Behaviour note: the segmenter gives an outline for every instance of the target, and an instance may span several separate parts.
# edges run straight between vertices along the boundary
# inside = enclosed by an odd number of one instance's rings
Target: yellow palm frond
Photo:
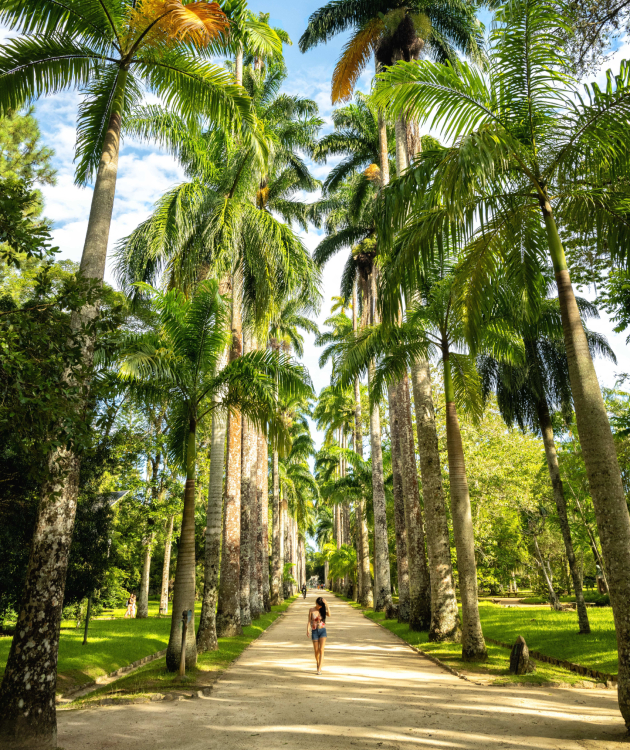
[[[129,41],[132,45],[141,36],[143,44],[171,46],[185,41],[202,48],[220,37],[226,37],[229,31],[229,20],[216,2],[198,1],[185,5],[179,0],[144,0],[131,9],[129,20]]]
[[[381,179],[381,171],[379,166],[374,163],[372,163],[364,170],[364,174],[370,182],[376,183],[380,183]]]
[[[332,104],[347,101],[352,98],[355,84],[369,60],[383,31],[383,21],[379,18],[375,18],[366,23],[347,43],[335,68],[332,80]]]

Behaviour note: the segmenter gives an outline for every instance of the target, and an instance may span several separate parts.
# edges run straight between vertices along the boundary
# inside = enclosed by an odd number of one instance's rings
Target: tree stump
[[[535,671],[535,664],[529,657],[529,651],[524,638],[519,635],[512,649],[510,657],[510,665],[509,670],[511,674],[522,675]]]

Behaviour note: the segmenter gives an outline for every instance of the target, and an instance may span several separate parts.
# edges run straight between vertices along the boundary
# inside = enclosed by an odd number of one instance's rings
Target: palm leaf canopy
[[[203,2],[183,3],[178,0],[74,0],[6,0],[0,4],[0,23],[22,35],[6,41],[0,51],[0,111],[17,110],[38,98],[77,88],[83,94],[77,125],[76,182],[83,185],[95,177],[101,155],[103,141],[112,113],[121,116],[121,133],[126,134],[126,124],[142,98],[145,90],[159,97],[167,107],[191,122],[201,116],[229,131],[239,130],[243,138],[264,152],[265,145],[258,132],[256,119],[245,91],[235,84],[229,72],[207,60],[207,54],[220,54],[229,40],[229,22],[218,4]]]
[[[384,191],[379,230],[384,244],[394,245],[388,287],[384,292],[385,314],[391,319],[402,294],[413,287],[447,235],[464,248],[469,305],[480,311],[469,319],[470,336],[481,323],[482,300],[492,301],[492,278],[500,267],[520,276],[531,303],[536,299],[539,273],[550,253],[544,216],[554,215],[562,238],[589,239],[600,252],[626,259],[630,242],[630,192],[627,178],[630,162],[627,122],[630,115],[630,66],[623,61],[618,74],[608,73],[605,88],[592,84],[581,89],[566,71],[566,54],[554,29],[566,27],[562,7],[544,0],[512,0],[496,12],[487,67],[483,72],[464,62],[456,68],[426,60],[399,63],[379,75],[374,99],[394,117],[403,113],[441,132],[450,146],[430,148],[419,155],[409,171]]]

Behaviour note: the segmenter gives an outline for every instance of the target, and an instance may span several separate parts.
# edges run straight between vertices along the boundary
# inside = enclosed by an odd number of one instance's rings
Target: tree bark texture
[[[412,630],[424,631],[429,629],[431,621],[431,589],[429,572],[426,558],[424,521],[420,501],[412,424],[408,376],[406,374],[399,384],[400,403],[399,401],[401,453],[403,488],[405,519],[407,530],[407,542],[409,565],[410,608],[409,623]]]
[[[254,433],[253,426],[247,418],[243,418],[242,439],[241,511],[240,568],[240,594],[241,626],[251,625],[250,596],[252,549],[252,532],[251,527],[253,522],[252,505],[252,495],[255,490],[251,480],[253,467],[255,470],[255,458],[252,448]]]
[[[218,638],[242,634],[240,614],[240,547],[241,509],[241,464],[242,442],[242,421],[240,413],[234,410],[229,413],[226,468],[226,483],[223,524],[223,543],[222,548],[218,605],[216,622]],[[232,344],[230,352],[230,362],[242,355],[242,322],[241,313],[240,280],[236,273],[233,278],[232,289],[233,300],[232,307]]]
[[[279,485],[279,461],[278,452],[274,449],[272,459],[272,472],[273,470],[272,485],[272,572],[270,592],[270,603],[275,606],[281,604],[283,600],[282,577],[282,568],[281,507]]]
[[[151,563],[155,534],[151,533],[144,541],[144,553],[143,568],[141,576],[141,581],[140,590],[137,603],[137,611],[136,618],[143,619],[148,617],[149,594],[150,572]]]
[[[197,648],[200,653],[219,649],[216,628],[216,613],[220,566],[222,522],[223,488],[225,461],[225,449],[227,425],[227,413],[216,409],[213,413],[210,454],[210,471],[208,491],[207,522],[205,533],[205,550],[204,589],[199,628],[197,634]]]
[[[79,461],[72,452],[60,449],[49,456],[49,478],[43,487],[30,553],[24,589],[15,632],[12,642],[0,691],[0,745],[4,748],[36,749],[57,747],[57,734],[55,700],[59,636],[69,552],[74,524],[78,491]]]
[[[396,545],[396,553],[398,592],[398,622],[409,622],[410,599],[409,580],[409,565],[407,545],[407,528],[405,520],[405,499],[403,495],[402,463],[401,456],[400,391],[400,383],[392,383],[388,389],[388,396],[390,423],[394,511],[394,522]]]
[[[196,666],[197,654],[195,632],[195,482],[194,472],[186,480],[184,496],[184,505],[180,537],[177,554],[177,560],[172,609],[170,634],[166,657],[166,664],[168,671],[175,672],[179,669],[182,646],[182,611],[192,609],[192,620],[189,624],[186,637],[186,669]]]
[[[618,643],[618,691],[619,707],[626,724],[630,729],[630,521],[614,442],[601,392],[574,294],[561,243],[550,207],[547,203],[542,207],[556,279],[577,427],[599,531]]]
[[[250,501],[251,507],[250,526],[250,616],[252,620],[258,619],[262,611],[262,582],[261,578],[262,572],[260,549],[262,539],[261,520],[257,482],[258,463],[257,459],[258,443],[258,432],[254,425],[251,425],[251,451],[252,455],[250,477]]]
[[[443,488],[429,363],[425,360],[414,363],[411,370],[423,495],[431,589],[431,621],[428,640],[436,642],[451,640],[459,641],[461,637],[460,619],[453,578],[448,523]]]
[[[262,593],[264,609],[265,612],[270,612],[271,608],[269,562],[269,532],[268,527],[269,523],[268,480],[268,445],[266,435],[260,431],[258,439],[258,490],[260,494],[260,499],[262,522],[261,526],[262,538],[261,544],[262,586]]]
[[[590,627],[582,585],[572,541],[567,512],[566,501],[558,463],[552,424],[546,399],[542,398],[537,405],[538,419],[542,434],[548,468],[558,515],[559,523],[565,547],[571,577],[575,593],[579,627],[579,632],[585,634],[590,633]]]
[[[167,525],[167,532],[165,540],[164,555],[162,574],[161,593],[159,609],[159,614],[164,615],[168,614],[168,603],[169,589],[171,552],[173,531],[175,516],[171,515],[168,520]]]
[[[481,661],[488,658],[479,615],[476,565],[474,545],[474,535],[462,440],[455,402],[449,397],[452,392],[452,382],[450,376],[450,362],[445,358],[445,389],[447,396],[446,409],[447,442],[453,531],[456,545],[460,592],[462,603],[462,660],[467,661]]]

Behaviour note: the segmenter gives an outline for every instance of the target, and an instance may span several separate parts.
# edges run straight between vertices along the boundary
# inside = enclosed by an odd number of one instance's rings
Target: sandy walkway
[[[251,646],[216,686],[211,697],[177,703],[159,703],[59,712],[59,745],[66,750],[98,750],[127,747],[136,750],[169,750],[209,748],[219,750],[368,750],[462,750],[491,748],[569,750],[615,749],[628,746],[624,740],[625,729],[616,706],[616,694],[612,691],[478,687],[450,675],[402,644],[399,640],[345,604],[331,597],[332,616],[329,621],[324,674],[315,676],[312,646],[305,636],[307,610],[315,598],[310,592],[306,601],[296,600],[286,615]]]

